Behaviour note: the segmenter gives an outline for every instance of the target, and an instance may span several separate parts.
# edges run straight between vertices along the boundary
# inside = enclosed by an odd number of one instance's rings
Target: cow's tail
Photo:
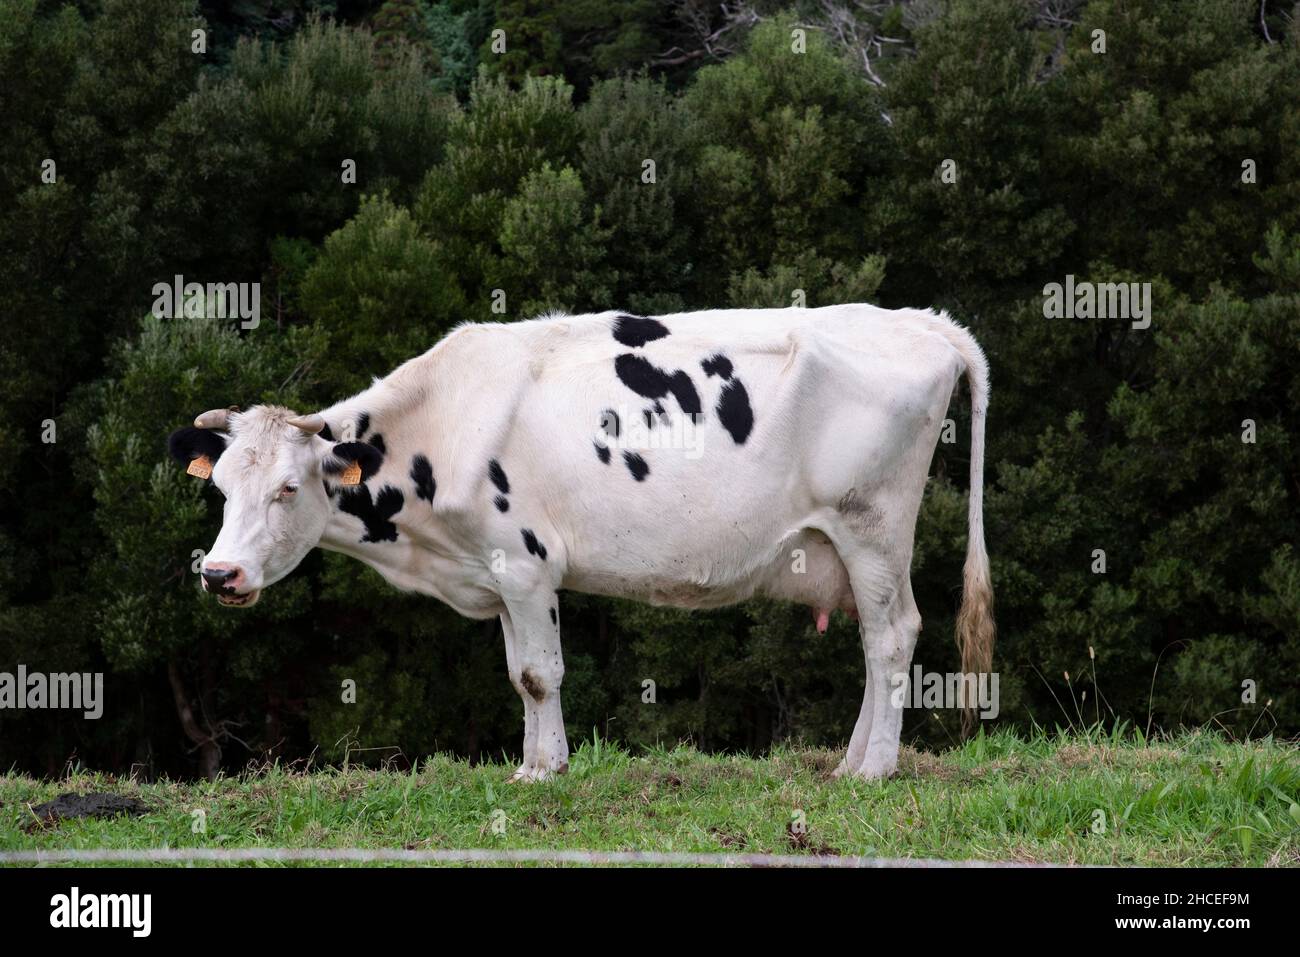
[[[993,614],[994,600],[983,526],[983,487],[985,428],[989,399],[989,377],[987,360],[980,346],[966,329],[948,320],[943,332],[964,359],[971,397],[971,430],[967,553],[964,567],[962,600],[956,621],[956,640],[961,656],[961,666],[964,673],[977,675],[990,673],[996,631]],[[963,731],[969,734],[974,722],[973,701],[968,700],[963,715]]]

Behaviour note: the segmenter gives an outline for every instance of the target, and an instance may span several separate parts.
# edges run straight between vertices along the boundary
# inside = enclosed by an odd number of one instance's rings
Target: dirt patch
[[[520,682],[523,686],[525,690],[535,701],[540,702],[544,700],[545,696],[545,690],[541,684],[530,670],[525,669],[521,675]]]
[[[137,799],[115,794],[101,793],[79,794],[71,792],[57,796],[54,800],[28,808],[35,819],[28,823],[25,829],[29,832],[56,826],[61,820],[88,817],[110,817],[122,814],[133,816],[143,815],[153,810],[151,806]]]
[[[743,835],[726,831],[716,827],[709,828],[709,833],[713,835],[722,848],[730,850],[739,850],[748,847],[748,839]]]
[[[793,849],[805,852],[815,856],[839,856],[839,852],[827,845],[814,843],[810,830],[807,826],[797,827],[793,821],[786,825],[787,841]]]
[[[841,498],[837,504],[837,509],[844,518],[849,527],[860,535],[869,536],[879,531],[884,525],[884,514],[856,488],[850,488]]]

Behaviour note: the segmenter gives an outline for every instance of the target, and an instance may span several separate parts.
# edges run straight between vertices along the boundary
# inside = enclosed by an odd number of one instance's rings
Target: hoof
[[[555,769],[534,766],[522,765],[507,779],[507,783],[526,782],[537,782],[546,780],[556,775],[567,773],[570,768],[567,761]]]
[[[886,765],[882,763],[874,764],[869,759],[865,759],[859,767],[850,766],[846,756],[829,775],[833,780],[845,777],[855,777],[862,780],[882,780],[892,777],[896,772],[896,764]]]
[[[530,783],[544,780],[549,776],[549,772],[543,768],[521,766],[507,779],[507,783],[511,783],[526,782]]]
[[[890,779],[896,772],[896,764],[874,764],[868,760],[856,771],[856,776],[866,781],[876,781]]]

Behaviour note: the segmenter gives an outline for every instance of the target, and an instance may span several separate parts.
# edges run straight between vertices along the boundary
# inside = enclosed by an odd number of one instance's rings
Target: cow
[[[614,312],[575,316],[555,314],[513,323],[466,323],[359,394],[310,415],[273,405],[207,411],[168,439],[172,455],[225,494],[223,525],[201,568],[202,587],[225,605],[249,607],[317,546],[359,558],[399,589],[433,596],[471,619],[501,619],[508,672],[524,710],[523,760],[509,780],[537,781],[567,770],[569,751],[561,708],[562,660],[558,592],[568,590],[690,609],[717,608],[761,595],[808,605],[820,632],[836,610],[856,617],[866,660],[865,696],[844,757],[834,773],[878,780],[896,771],[903,711],[891,701],[891,680],[907,673],[921,622],[909,580],[916,519],[947,407],[964,372],[972,395],[968,540],[956,637],[965,673],[989,672],[994,636],[993,599],[982,517],[984,437],[989,395],[987,360],[973,337],[944,313],[857,305],[812,308],[712,310],[650,317]]]

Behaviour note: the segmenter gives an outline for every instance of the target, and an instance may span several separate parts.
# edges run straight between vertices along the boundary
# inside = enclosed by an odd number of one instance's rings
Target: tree
[[[390,370],[409,358],[428,350],[463,314],[463,300],[454,272],[437,243],[421,235],[409,212],[383,196],[364,199],[358,213],[343,227],[326,238],[323,250],[306,272],[300,291],[302,310],[331,343],[316,374],[337,391],[332,400],[363,389],[380,370]]]
[[[721,65],[702,67],[685,97],[695,158],[689,205],[698,247],[706,252],[696,258],[693,268],[701,299],[715,304],[723,298],[729,277],[752,270],[770,277],[779,266],[797,267],[803,289],[829,277],[832,263],[842,262],[854,269],[871,250],[863,244],[861,194],[854,192],[879,155],[872,146],[871,129],[879,116],[874,92],[850,73],[816,34],[809,34],[804,50],[794,42],[791,21],[770,21],[754,29],[745,52]],[[788,305],[793,290],[786,289],[783,298]]]
[[[489,277],[500,274],[503,252],[499,242],[507,206],[527,176],[546,164],[571,165],[576,150],[577,134],[570,88],[560,80],[528,78],[516,92],[506,82],[481,76],[472,87],[469,108],[457,117],[450,130],[445,159],[428,171],[412,212],[424,232],[445,245],[450,261],[458,263],[462,286],[471,305],[466,318],[497,319],[502,314],[492,311],[495,299]],[[530,294],[527,290],[505,290],[507,315],[519,317],[520,299]]]

